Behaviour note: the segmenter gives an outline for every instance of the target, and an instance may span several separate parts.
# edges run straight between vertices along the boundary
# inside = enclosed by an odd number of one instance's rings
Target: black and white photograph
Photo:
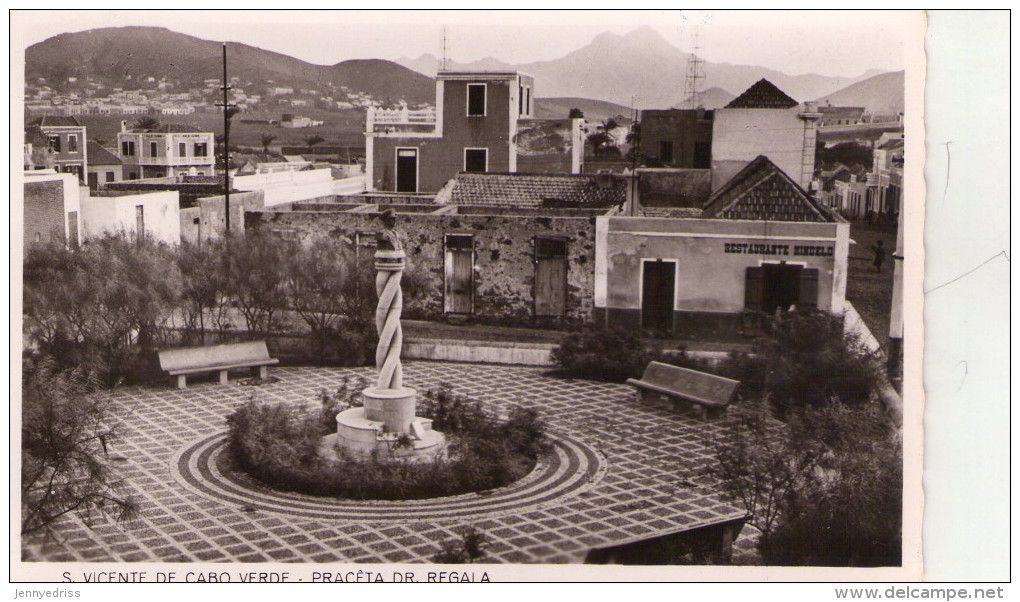
[[[824,580],[919,581],[922,575],[921,314],[924,202],[924,11],[21,11],[12,11],[12,287],[21,293],[12,329],[12,502],[12,579],[73,582],[164,581],[451,581],[625,579],[627,567],[656,566],[642,580]],[[526,570],[500,577],[504,565],[528,565]],[[786,572],[820,566],[832,572]]]

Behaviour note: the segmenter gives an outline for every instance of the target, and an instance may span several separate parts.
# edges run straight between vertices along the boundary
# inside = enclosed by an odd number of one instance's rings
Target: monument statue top
[[[379,215],[379,219],[385,228],[376,234],[377,251],[402,251],[402,245],[399,237],[396,233],[394,229],[396,222],[395,212],[391,209],[387,209]]]

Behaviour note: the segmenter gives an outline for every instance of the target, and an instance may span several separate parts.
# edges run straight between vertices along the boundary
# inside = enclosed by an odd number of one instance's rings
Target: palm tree
[[[263,133],[260,138],[263,149],[263,153],[267,155],[269,154],[268,147],[273,141],[277,139],[277,136],[267,133]]]
[[[324,141],[324,138],[317,135],[312,135],[304,139],[304,142],[307,146],[310,155],[312,152],[312,147]]]
[[[133,126],[134,129],[145,130],[152,130],[157,129],[160,125],[159,120],[151,116],[145,116],[138,119]]]

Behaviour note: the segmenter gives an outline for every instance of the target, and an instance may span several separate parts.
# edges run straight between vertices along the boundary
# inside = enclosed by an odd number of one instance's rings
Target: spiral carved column
[[[404,267],[404,253],[400,251],[377,251],[375,267],[377,271],[376,282],[377,293],[379,298],[376,311],[376,323],[379,340],[376,352],[376,365],[378,372],[377,389],[402,389],[402,368],[400,358],[402,346],[402,330],[400,320],[402,308],[402,292],[400,286],[401,278]]]

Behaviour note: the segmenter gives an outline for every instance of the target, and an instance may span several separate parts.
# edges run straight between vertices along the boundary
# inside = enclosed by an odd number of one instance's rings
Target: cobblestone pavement
[[[482,531],[489,541],[486,562],[580,562],[590,548],[612,545],[741,517],[745,512],[722,501],[705,471],[722,426],[672,414],[665,408],[637,403],[629,386],[545,377],[537,368],[422,362],[406,362],[405,383],[422,391],[446,382],[458,393],[494,405],[501,414],[515,405],[537,407],[549,425],[555,452],[526,478],[501,490],[439,499],[398,502],[352,502],[270,491],[236,475],[221,474],[214,459],[222,449],[226,415],[253,395],[264,399],[300,403],[315,402],[322,390],[335,390],[345,375],[372,376],[372,369],[280,368],[269,371],[280,381],[251,387],[234,380],[224,387],[206,379],[185,389],[124,387],[113,392],[122,434],[111,451],[129,493],[140,501],[140,518],[124,525],[100,524],[89,528],[71,516],[59,527],[59,541],[23,543],[23,560],[73,561],[252,562],[429,562],[447,541],[458,540],[468,524]],[[742,535],[735,551],[743,557],[753,548],[750,539]]]

